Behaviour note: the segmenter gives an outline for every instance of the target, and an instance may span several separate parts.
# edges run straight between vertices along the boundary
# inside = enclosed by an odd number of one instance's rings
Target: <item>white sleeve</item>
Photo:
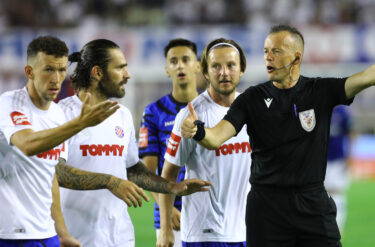
[[[7,98],[1,98],[0,101],[0,129],[3,133],[6,139],[8,144],[10,145],[10,140],[12,135],[17,132],[24,129],[33,129],[33,127],[30,121],[30,112],[24,109],[15,109],[11,106],[10,102],[7,102]]]
[[[126,168],[128,168],[137,164],[139,160],[138,155],[138,147],[135,136],[135,131],[133,121],[133,119],[130,113],[130,111],[127,118],[130,134],[126,160]]]
[[[190,154],[194,149],[197,143],[191,139],[186,139],[182,137],[181,132],[181,125],[183,121],[189,114],[187,107],[181,110],[177,115],[175,121],[171,135],[168,142],[167,150],[164,156],[165,160],[173,164],[181,167],[185,165],[190,156]]]

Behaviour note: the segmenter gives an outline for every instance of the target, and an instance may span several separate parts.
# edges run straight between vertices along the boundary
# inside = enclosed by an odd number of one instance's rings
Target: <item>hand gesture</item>
[[[145,193],[142,188],[139,187],[135,184],[133,182],[114,177],[112,177],[108,184],[108,189],[117,197],[125,202],[129,207],[134,206],[135,208],[138,206],[142,206],[142,198],[149,203],[150,199]]]
[[[174,234],[172,230],[173,229],[166,230],[168,229],[161,228],[159,234],[157,238],[157,242],[156,246],[159,247],[173,247],[174,245]]]
[[[197,127],[194,123],[195,120],[198,120],[198,118],[193,106],[190,101],[188,104],[189,113],[188,117],[184,120],[181,126],[181,133],[183,137],[188,139],[193,137],[196,133],[197,131]]]
[[[81,110],[81,113],[78,120],[86,126],[94,126],[100,123],[117,111],[115,110],[119,109],[119,107],[118,102],[114,101],[107,100],[94,105],[90,105],[90,100],[91,96],[90,93],[87,93],[86,97],[83,102]]]
[[[189,195],[196,192],[210,191],[208,190],[210,189],[205,186],[210,186],[211,184],[210,182],[201,180],[194,178],[192,179],[188,179],[184,180],[179,183],[175,184],[173,188],[172,189],[172,193],[180,196],[184,196]]]
[[[80,242],[76,239],[69,235],[64,236],[66,237],[59,238],[60,244],[61,244],[60,247],[81,247],[81,246]]]
[[[180,230],[180,222],[181,214],[179,210],[177,208],[173,207],[172,212],[172,224],[173,230],[178,231]]]

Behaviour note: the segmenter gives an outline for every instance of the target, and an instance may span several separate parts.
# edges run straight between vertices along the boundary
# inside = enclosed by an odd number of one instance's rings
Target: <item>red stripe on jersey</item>
[[[11,113],[10,116],[14,125],[31,125],[31,123],[29,121],[28,117],[22,113],[17,111],[15,111]]]
[[[169,139],[168,143],[167,150],[166,152],[172,156],[175,157],[177,151],[181,140],[181,137],[177,135],[175,135],[172,131],[172,133]]]

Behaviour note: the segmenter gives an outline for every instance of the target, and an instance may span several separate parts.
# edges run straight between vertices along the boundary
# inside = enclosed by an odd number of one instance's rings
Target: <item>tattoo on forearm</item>
[[[147,190],[160,193],[171,193],[168,189],[168,181],[152,172],[141,162],[139,162],[135,165],[127,169],[127,175],[128,179],[144,189]]]
[[[109,181],[111,177],[110,175],[100,173],[96,173],[85,171],[66,165],[65,160],[61,159],[56,167],[56,175],[60,186],[63,187],[75,190],[89,190],[106,189]],[[111,186],[115,187],[119,184]],[[116,183],[120,183],[117,180]]]

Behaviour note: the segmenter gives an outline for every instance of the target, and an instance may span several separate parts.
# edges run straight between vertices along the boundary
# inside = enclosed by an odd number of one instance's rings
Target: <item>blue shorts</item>
[[[246,247],[246,242],[227,243],[225,242],[186,242],[182,241],[182,246],[185,247]]]
[[[57,235],[55,236],[50,238],[44,239],[28,239],[24,240],[18,239],[10,239],[12,240],[6,239],[0,239],[0,247],[58,247],[60,246],[60,242]]]

